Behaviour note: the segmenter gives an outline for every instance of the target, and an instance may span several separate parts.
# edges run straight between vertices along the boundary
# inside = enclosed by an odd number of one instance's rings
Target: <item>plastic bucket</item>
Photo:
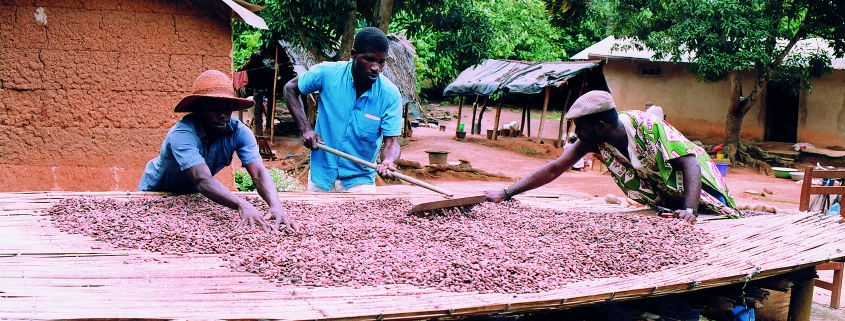
[[[716,164],[717,167],[722,177],[725,177],[727,173],[727,171],[729,164]]]

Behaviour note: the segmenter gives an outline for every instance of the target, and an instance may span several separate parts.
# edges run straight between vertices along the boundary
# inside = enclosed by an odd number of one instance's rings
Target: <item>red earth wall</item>
[[[194,79],[206,69],[217,69],[231,75],[231,45],[230,9],[217,0],[92,0],[80,1],[12,0],[0,2],[0,191],[66,190],[75,191],[136,190],[146,162],[157,156],[167,130],[183,115],[172,112],[176,103],[190,91]],[[227,186],[232,186],[232,170],[225,170],[216,176]],[[37,8],[42,8],[46,16],[46,24],[36,20]]]

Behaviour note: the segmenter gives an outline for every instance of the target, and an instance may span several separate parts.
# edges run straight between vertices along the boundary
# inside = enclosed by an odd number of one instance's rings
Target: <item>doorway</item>
[[[782,83],[771,81],[767,86],[765,107],[766,109],[766,117],[765,140],[770,141],[795,143],[797,140],[797,131],[799,107],[799,99],[798,95],[793,88]]]

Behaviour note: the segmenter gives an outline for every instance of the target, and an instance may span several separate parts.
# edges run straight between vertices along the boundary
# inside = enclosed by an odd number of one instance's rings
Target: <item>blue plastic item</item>
[[[722,177],[725,177],[727,173],[727,171],[729,164],[716,164],[717,167]]]
[[[831,215],[838,216],[840,215],[840,203],[836,203],[832,205],[828,208],[827,215]]]
[[[734,317],[732,321],[755,321],[755,313],[754,308],[748,308],[744,306],[737,306],[731,310],[734,314]]]

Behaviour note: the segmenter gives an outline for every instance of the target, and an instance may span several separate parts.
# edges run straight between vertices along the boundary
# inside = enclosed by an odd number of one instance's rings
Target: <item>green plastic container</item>
[[[799,171],[797,169],[780,167],[772,167],[775,177],[782,178],[791,179],[791,172],[795,172]]]

